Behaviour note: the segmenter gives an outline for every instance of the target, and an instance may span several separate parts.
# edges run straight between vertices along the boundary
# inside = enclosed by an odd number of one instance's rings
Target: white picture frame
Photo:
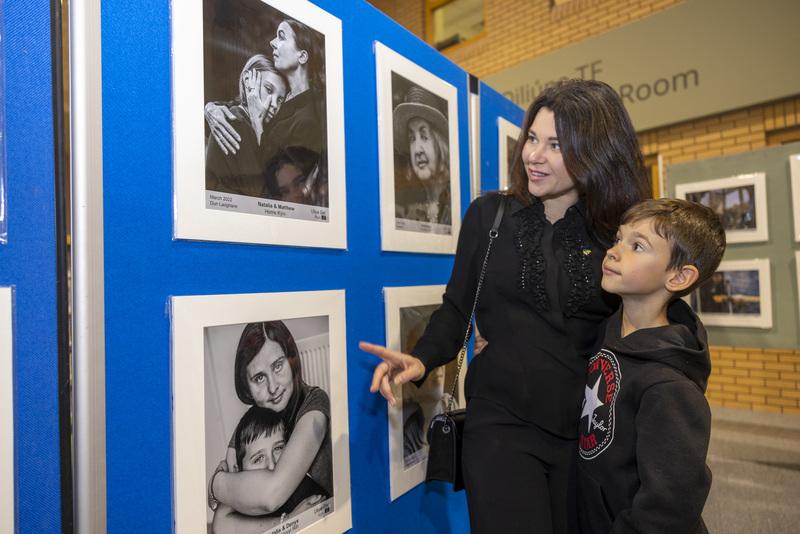
[[[394,407],[387,403],[388,421],[390,481],[390,499],[395,500],[424,481],[427,464],[427,445],[422,439],[432,416],[441,412],[441,403],[448,374],[454,377],[458,363],[454,360],[450,364],[433,370],[419,389],[414,383],[401,386],[391,385],[397,403]],[[412,350],[411,344],[415,344],[433,310],[441,305],[445,285],[384,287],[386,323],[386,345],[389,349],[406,352]],[[456,388],[457,407],[462,408],[466,406],[464,394],[464,381],[466,373],[465,361]]]
[[[772,328],[772,310],[770,264],[770,259],[754,259],[750,260],[740,260],[722,261],[710,279],[685,298],[706,326],[747,327],[766,329]]]
[[[306,91],[295,98],[295,108],[303,95],[321,103],[312,109],[319,110],[323,101],[327,124],[320,154],[327,152],[327,158],[320,156],[316,165],[299,173],[306,176],[298,190],[307,193],[304,201],[290,201],[288,192],[278,193],[277,184],[259,195],[242,193],[241,189],[222,187],[225,192],[207,190],[206,125],[203,109],[206,104],[204,49],[204,2],[171,2],[172,44],[173,182],[174,197],[173,237],[179,239],[314,247],[343,249],[347,248],[345,169],[342,44],[342,25],[340,20],[306,0],[261,0],[265,17],[293,19],[310,28],[309,34],[324,36],[324,57],[324,96]],[[253,34],[263,30],[263,46],[251,47],[251,52],[272,56],[271,41],[274,37],[273,29],[263,29],[253,23],[246,28]],[[276,153],[274,158],[264,158],[276,162],[276,168],[259,166],[258,176],[277,176],[283,161]],[[226,0],[225,9],[237,10],[242,0]],[[237,80],[232,79],[230,101],[235,97]],[[327,187],[314,188],[314,184],[324,187],[325,164],[327,164]],[[289,124],[278,120],[279,109],[273,123]],[[216,77],[208,77],[209,83],[215,83]],[[219,61],[220,70],[227,61]],[[243,68],[238,83],[242,85]],[[232,18],[247,21],[247,17]],[[318,189],[324,192],[312,195]],[[260,142],[256,146],[268,147]],[[327,201],[318,200],[323,195]]]
[[[15,533],[15,496],[14,439],[13,352],[13,290],[9,287],[0,287],[0,495],[4,495],[0,502],[0,532]]]
[[[457,88],[419,66],[376,40],[375,47],[377,78],[379,171],[380,177],[381,247],[384,251],[454,254],[461,222]],[[402,154],[402,150],[411,153],[402,136],[395,133],[395,120],[402,120],[408,124],[415,117],[402,114],[422,101],[410,101],[414,94],[437,105],[423,105],[428,110],[433,109],[447,126],[446,139],[437,143],[446,144],[449,157],[443,158],[441,149],[436,148],[436,157],[419,156],[419,160],[424,162],[417,173],[409,162],[415,157]],[[432,160],[434,169],[421,169]],[[419,178],[420,175],[433,175],[433,178]],[[398,195],[398,183],[404,187]],[[442,171],[445,160],[449,168]],[[399,87],[405,87],[408,91],[400,91]],[[445,195],[449,190],[449,204]],[[441,194],[434,193],[441,189]]]
[[[207,403],[208,384],[220,375],[207,376],[209,347],[208,332],[218,327],[282,320],[291,331],[290,320],[327,317],[327,353],[325,357],[329,384],[330,414],[329,433],[332,447],[333,495],[333,510],[309,510],[265,531],[270,534],[301,533],[305,534],[340,533],[352,528],[350,486],[347,368],[345,326],[345,290],[171,297],[172,389],[172,407],[175,534],[189,534],[206,531],[210,515],[206,492],[211,473],[207,471],[207,410],[212,403]],[[297,350],[302,351],[300,340]],[[235,357],[230,356],[232,366]]]
[[[794,154],[789,156],[790,174],[792,197],[792,205],[794,237],[795,242],[800,242],[800,154]]]
[[[510,158],[515,146],[521,132],[521,128],[513,123],[502,117],[497,117],[498,137],[498,187],[500,191],[506,191],[510,186]]]
[[[726,231],[727,244],[768,241],[769,237],[767,207],[766,174],[761,172],[703,181],[680,184],[676,185],[675,194],[677,198],[693,200],[710,207],[719,215]]]

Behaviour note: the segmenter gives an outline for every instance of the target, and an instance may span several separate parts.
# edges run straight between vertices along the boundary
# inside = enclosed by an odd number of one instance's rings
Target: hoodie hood
[[[611,351],[635,359],[660,362],[681,371],[705,392],[711,367],[706,331],[698,317],[682,299],[676,299],[667,308],[668,326],[640,329],[625,337],[621,337],[622,306],[609,318],[606,330],[606,345]]]

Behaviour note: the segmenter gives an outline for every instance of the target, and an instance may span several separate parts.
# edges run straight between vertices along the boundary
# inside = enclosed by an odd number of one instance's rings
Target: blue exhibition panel
[[[51,21],[50,2],[43,0],[3,1],[3,58],[5,62],[5,156],[7,187],[8,243],[0,246],[0,286],[14,286],[13,376],[15,473],[15,494],[1,497],[15,501],[15,524],[18,533],[61,533],[61,508],[58,389],[58,339],[56,293],[55,154],[54,147],[53,91],[51,76]]]
[[[499,186],[500,160],[504,155],[499,153],[498,117],[501,117],[518,126],[522,124],[525,111],[513,102],[483,82],[480,82],[479,94],[480,98],[480,135],[481,173],[481,188],[482,192],[497,190]]]
[[[444,255],[381,252],[378,165],[378,130],[374,41],[380,41],[456,87],[458,95],[462,213],[469,204],[467,73],[364,1],[319,0],[314,3],[342,20],[343,48],[347,207],[347,250],[233,244],[173,240],[173,215],[170,41],[170,7],[167,2],[152,0],[102,3],[104,196],[107,470],[107,516],[109,532],[166,533],[173,529],[171,435],[170,320],[167,305],[170,296],[345,289],[346,301],[351,487],[353,532],[468,532],[465,494],[455,494],[445,485],[422,485],[390,503],[386,402],[367,392],[375,359],[357,349],[359,339],[385,343],[383,287],[446,283],[452,264],[452,256]]]

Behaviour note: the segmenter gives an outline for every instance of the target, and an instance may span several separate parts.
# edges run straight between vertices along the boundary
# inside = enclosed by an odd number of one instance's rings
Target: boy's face
[[[243,470],[266,469],[272,471],[274,470],[285,446],[284,431],[282,425],[273,431],[271,435],[263,434],[245,446],[245,453],[242,459],[242,466]]]
[[[620,225],[614,245],[609,249],[603,262],[602,288],[608,292],[625,297],[650,296],[664,289],[670,273],[666,270],[670,260],[671,250],[669,242],[657,234],[652,227],[651,219],[645,219],[633,223]]]

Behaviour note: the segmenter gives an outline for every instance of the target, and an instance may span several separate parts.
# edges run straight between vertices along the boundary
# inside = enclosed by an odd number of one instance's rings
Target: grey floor
[[[711,440],[707,462],[713,473],[712,487],[703,515],[710,533],[736,534],[741,533],[800,533],[800,416],[766,414],[719,408],[714,408]]]

